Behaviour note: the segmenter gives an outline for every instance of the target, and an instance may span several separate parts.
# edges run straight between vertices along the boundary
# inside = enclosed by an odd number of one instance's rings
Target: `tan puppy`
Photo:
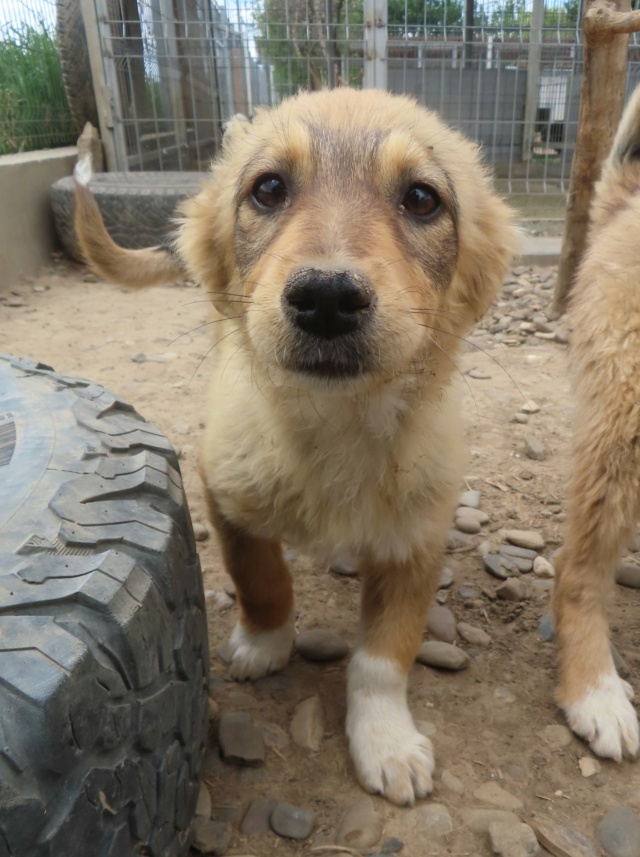
[[[430,742],[416,730],[406,702],[407,675],[421,642],[426,611],[439,582],[443,544],[461,483],[463,445],[456,391],[450,383],[461,338],[489,306],[515,250],[516,238],[508,208],[494,195],[476,147],[411,100],[377,91],[336,90],[292,97],[273,111],[259,110],[252,123],[234,121],[202,192],[183,206],[177,250],[187,272],[206,289],[219,313],[229,318],[214,351],[209,409],[201,462],[211,513],[238,596],[240,618],[231,638],[231,675],[250,680],[286,666],[294,638],[292,582],[281,550],[281,539],[325,561],[341,556],[357,562],[362,574],[361,623],[357,648],[349,668],[347,732],[357,776],[364,787],[405,805],[432,791],[433,756]],[[129,283],[158,281],[159,252],[125,253],[106,238],[85,191],[79,199],[77,226],[86,256],[102,275]],[[170,278],[176,265],[165,258]]]
[[[620,760],[623,754],[634,756],[639,748],[638,720],[630,700],[634,695],[630,685],[618,676],[610,652],[606,600],[622,550],[628,543],[640,512],[640,240],[640,88],[636,90],[627,107],[596,190],[591,213],[590,246],[575,283],[569,317],[574,332],[570,356],[575,393],[573,461],[569,487],[566,539],[556,564],[558,576],[555,599],[555,618],[560,660],[560,678],[556,698],[573,730],[588,741],[597,754]]]

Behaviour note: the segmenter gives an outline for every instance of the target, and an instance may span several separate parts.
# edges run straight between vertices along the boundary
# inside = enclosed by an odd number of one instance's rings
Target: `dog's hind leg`
[[[227,571],[234,581],[240,616],[229,641],[230,657],[229,675],[238,680],[255,679],[283,668],[289,660],[295,634],[293,624],[293,594],[291,576],[284,559],[280,542],[251,536],[236,527],[221,516],[214,502],[209,500],[211,515],[217,530]]]
[[[569,486],[567,527],[565,543],[556,561],[557,580],[554,599],[555,623],[559,654],[559,681],[556,698],[574,732],[583,737],[597,754],[620,760],[624,754],[635,755],[639,748],[638,720],[629,699],[634,695],[631,686],[617,675],[611,655],[606,607],[616,565],[633,529],[638,511],[638,476],[640,472],[638,402],[634,387],[622,381],[604,388],[604,373],[592,366],[578,383],[578,399],[572,473]]]
[[[421,643],[427,608],[437,588],[440,575],[442,548],[438,544],[403,563],[364,561],[361,565],[363,580],[360,641],[348,670],[348,700],[347,731],[351,754],[359,781],[367,791],[382,794],[395,804],[410,804],[431,792],[434,764],[431,743],[415,727],[406,699],[407,675]]]

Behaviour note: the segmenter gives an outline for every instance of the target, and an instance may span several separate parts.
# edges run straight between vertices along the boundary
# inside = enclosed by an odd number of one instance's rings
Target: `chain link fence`
[[[95,90],[111,94],[103,107],[113,139],[110,167],[119,169],[204,170],[219,146],[224,124],[235,113],[251,114],[257,105],[274,103],[302,88],[313,90],[341,85],[377,86],[412,95],[480,143],[504,193],[531,218],[562,217],[576,137],[582,72],[581,0],[228,0],[220,5],[212,0],[82,0],[95,21],[95,42],[101,53],[103,85]],[[629,91],[640,77],[640,46],[632,36],[629,69]]]
[[[77,135],[65,94],[56,34],[56,1],[51,0],[0,0],[0,154],[9,154],[21,151],[69,145],[75,142]]]

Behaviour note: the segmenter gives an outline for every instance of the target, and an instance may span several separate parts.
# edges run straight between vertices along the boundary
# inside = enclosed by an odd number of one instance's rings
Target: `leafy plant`
[[[50,148],[74,144],[77,135],[64,90],[60,60],[56,41],[42,21],[39,28],[26,25],[19,28],[7,28],[0,36],[0,155],[42,148]]]

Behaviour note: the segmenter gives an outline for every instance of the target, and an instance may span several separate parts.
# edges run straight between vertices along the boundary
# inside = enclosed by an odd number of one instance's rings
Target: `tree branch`
[[[620,12],[613,10],[605,0],[601,0],[585,12],[583,24],[585,38],[593,41],[606,40],[614,35],[627,34],[634,32],[640,32],[640,11]]]

